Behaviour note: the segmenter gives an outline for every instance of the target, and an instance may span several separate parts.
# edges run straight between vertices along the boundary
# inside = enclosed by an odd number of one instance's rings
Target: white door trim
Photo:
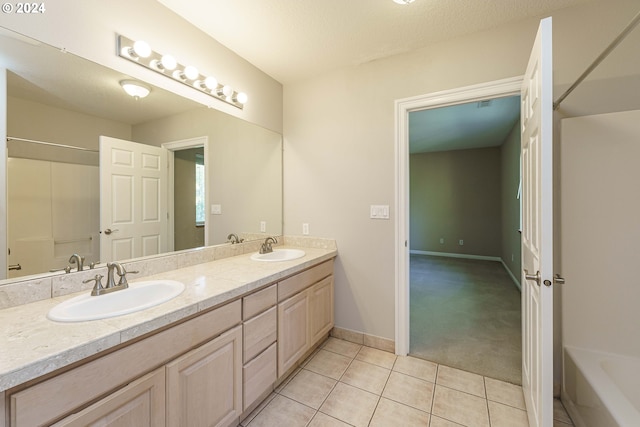
[[[209,156],[208,149],[208,136],[201,136],[192,138],[164,143],[161,146],[169,151],[168,162],[169,162],[168,173],[168,188],[170,189],[168,196],[168,211],[170,215],[170,220],[168,221],[169,251],[174,251],[174,157],[174,152],[186,149],[204,147],[205,183],[205,210],[204,233],[204,245],[209,246],[209,210],[210,174],[208,160]]]
[[[480,84],[401,99],[395,101],[395,139],[396,189],[395,206],[397,214],[395,224],[395,298],[396,302],[395,335],[395,350],[397,355],[407,355],[409,351],[409,246],[409,149],[408,114],[412,111],[442,107],[492,98],[519,95],[524,76],[519,76]]]

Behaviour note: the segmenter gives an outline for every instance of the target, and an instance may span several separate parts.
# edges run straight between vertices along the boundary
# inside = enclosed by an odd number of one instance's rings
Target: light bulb
[[[198,78],[199,74],[199,73],[196,67],[192,66],[186,66],[184,70],[184,74],[188,80],[194,80]]]
[[[242,104],[246,104],[247,100],[248,102],[248,97],[246,93],[242,92],[240,92],[236,95],[236,99],[238,103]]]
[[[140,40],[139,40],[134,43],[133,48],[133,52],[139,57],[145,58],[150,56],[151,52],[151,48],[150,48],[149,44],[144,41]]]
[[[204,84],[207,88],[211,90],[215,90],[217,88],[218,84],[217,79],[216,79],[213,77],[209,76],[204,80]]]
[[[222,88],[222,92],[228,99],[233,93],[233,88],[229,85],[224,85],[224,87]]]
[[[177,63],[176,59],[172,56],[167,54],[168,55],[163,55],[160,61],[160,62],[164,68],[168,70],[172,70],[176,68],[177,64]]]

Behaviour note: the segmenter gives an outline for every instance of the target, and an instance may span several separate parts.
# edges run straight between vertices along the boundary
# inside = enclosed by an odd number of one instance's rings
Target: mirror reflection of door
[[[163,253],[167,251],[168,242],[167,223],[167,196],[168,180],[167,149],[109,137],[100,136],[100,228],[102,233],[100,239],[100,252],[103,262],[135,258]]]
[[[203,147],[174,151],[174,250],[181,250],[204,246],[205,187],[204,152]]]

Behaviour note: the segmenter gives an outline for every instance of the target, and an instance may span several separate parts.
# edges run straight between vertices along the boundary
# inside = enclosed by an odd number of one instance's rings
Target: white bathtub
[[[562,400],[569,414],[577,427],[640,427],[640,359],[621,355],[611,354],[571,347],[564,347],[564,378],[562,392]]]

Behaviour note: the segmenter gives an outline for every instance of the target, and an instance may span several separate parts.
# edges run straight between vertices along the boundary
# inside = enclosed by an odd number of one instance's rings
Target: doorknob
[[[104,230],[104,232],[107,236],[108,235],[112,234],[112,232],[116,232],[120,230],[116,229],[114,229],[112,230],[108,228]]]
[[[526,280],[531,280],[536,282],[538,286],[540,286],[541,278],[540,272],[538,271],[537,270],[536,274],[530,274],[527,269],[524,269],[525,277]]]

